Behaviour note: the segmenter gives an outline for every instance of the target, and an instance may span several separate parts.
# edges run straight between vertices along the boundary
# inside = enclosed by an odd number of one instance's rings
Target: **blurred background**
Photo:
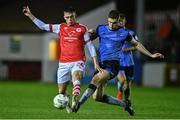
[[[39,30],[28,18],[23,15],[22,10],[23,6],[28,5],[35,16],[47,23],[59,23],[64,22],[63,17],[63,9],[67,6],[73,6],[77,11],[77,21],[86,25],[90,28],[96,28],[97,25],[106,23],[108,12],[113,9],[118,9],[120,12],[125,14],[128,22],[127,27],[133,30],[137,33],[140,42],[152,53],[157,51],[162,53],[165,55],[165,59],[152,59],[145,56],[138,52],[134,52],[135,66],[135,77],[134,84],[145,86],[161,87],[168,86],[173,86],[180,87],[180,44],[180,0],[174,0],[170,1],[158,0],[155,1],[151,0],[95,0],[97,1],[89,0],[48,0],[44,1],[36,0],[1,0],[0,3],[0,72],[0,81],[14,80],[28,81],[56,82],[56,73],[58,65],[58,43],[57,41],[58,35]],[[86,75],[82,82],[84,83],[88,83],[93,74],[93,65],[87,51],[87,60]],[[115,84],[117,80],[112,80],[109,84]],[[96,41],[93,43],[98,47],[98,42]]]

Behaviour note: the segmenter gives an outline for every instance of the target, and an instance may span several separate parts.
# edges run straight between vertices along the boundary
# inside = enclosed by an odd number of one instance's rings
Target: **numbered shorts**
[[[83,71],[81,72],[85,73],[85,65],[84,61],[78,61],[74,62],[62,63],[59,63],[59,65],[57,73],[57,83],[60,84],[64,83],[68,81],[71,81],[72,80],[72,76],[73,72],[78,70],[79,71]]]

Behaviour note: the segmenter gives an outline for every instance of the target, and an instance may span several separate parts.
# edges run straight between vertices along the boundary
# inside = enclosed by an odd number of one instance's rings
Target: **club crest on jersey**
[[[76,28],[76,32],[81,32],[81,28]]]

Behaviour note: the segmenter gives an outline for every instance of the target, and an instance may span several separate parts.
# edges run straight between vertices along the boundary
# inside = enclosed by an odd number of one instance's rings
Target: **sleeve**
[[[85,45],[87,45],[89,52],[91,56],[92,57],[93,57],[97,56],[95,48],[92,42],[90,41]]]
[[[137,42],[138,40],[138,38],[134,31],[130,30],[129,33]]]
[[[126,41],[131,42],[129,41],[134,40],[138,41],[138,38],[134,32],[130,31],[128,31],[128,35],[127,36]]]
[[[84,34],[84,40],[86,44],[88,49],[91,56],[92,57],[97,56],[95,48],[91,40],[87,31],[87,28],[86,31]]]
[[[90,37],[88,32],[87,31],[84,33],[84,37],[83,35],[85,43],[89,43],[87,42],[91,41]]]
[[[38,19],[36,17],[33,21],[36,26],[42,30],[53,32],[55,33],[59,33],[60,28],[60,24],[47,24],[40,20]]]

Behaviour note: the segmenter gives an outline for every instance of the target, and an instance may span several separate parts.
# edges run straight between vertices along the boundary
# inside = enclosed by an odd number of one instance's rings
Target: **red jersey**
[[[81,60],[85,61],[85,50],[84,52],[85,43],[89,41],[90,40],[89,35],[88,35],[86,26],[82,25],[78,23],[72,26],[69,26],[65,23],[61,23],[63,24],[58,25],[59,27],[59,31],[57,32],[57,30],[56,28],[56,32],[57,34],[58,33],[59,37],[60,42],[59,40],[60,59],[59,57],[60,62],[70,62],[81,61]],[[57,27],[57,25],[53,25],[50,24],[49,28],[53,33],[53,27]]]

